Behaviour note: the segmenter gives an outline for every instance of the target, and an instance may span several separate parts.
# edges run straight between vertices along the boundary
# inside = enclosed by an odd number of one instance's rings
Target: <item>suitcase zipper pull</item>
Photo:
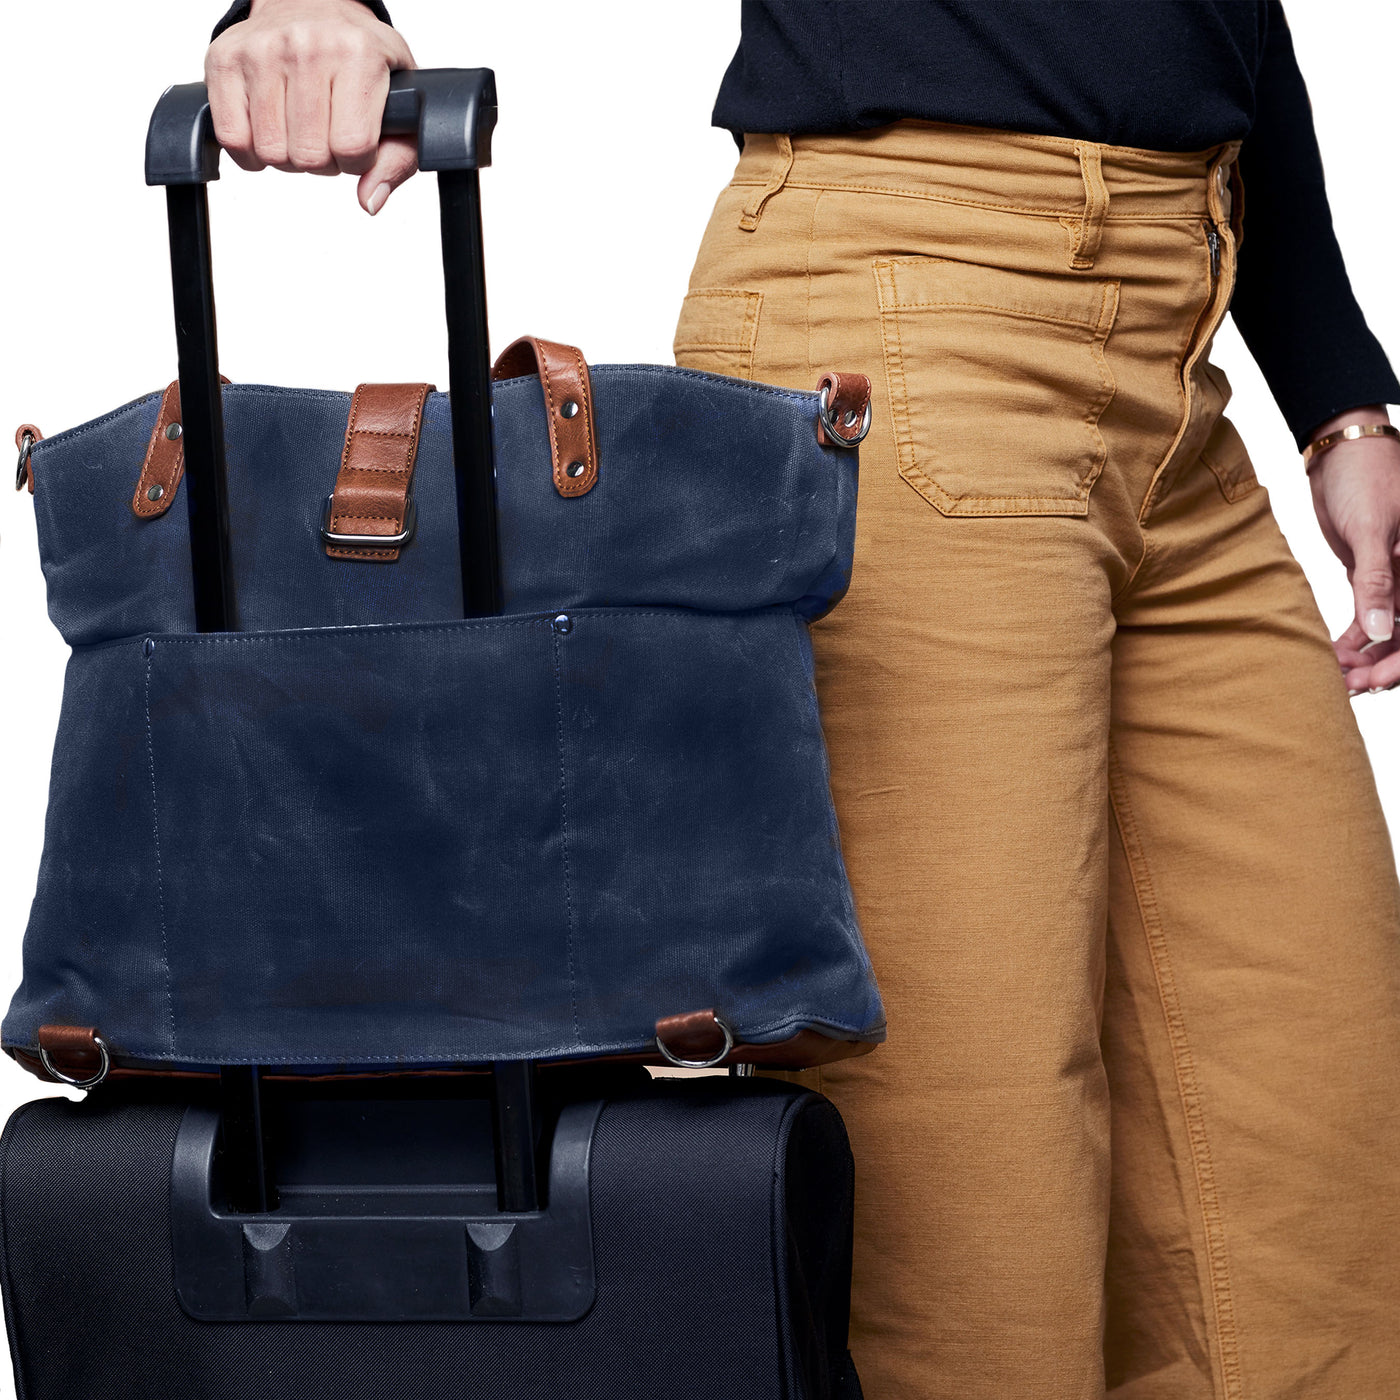
[[[1221,240],[1217,227],[1213,221],[1207,220],[1205,224],[1206,239],[1209,246],[1211,279],[1213,283],[1219,276],[1221,260]]]

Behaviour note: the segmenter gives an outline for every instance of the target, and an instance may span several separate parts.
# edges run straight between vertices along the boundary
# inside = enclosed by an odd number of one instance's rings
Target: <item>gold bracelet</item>
[[[1310,470],[1317,457],[1343,440],[1354,440],[1366,437],[1387,437],[1400,439],[1400,428],[1388,423],[1382,424],[1353,424],[1318,438],[1303,449],[1302,458],[1305,468]]]

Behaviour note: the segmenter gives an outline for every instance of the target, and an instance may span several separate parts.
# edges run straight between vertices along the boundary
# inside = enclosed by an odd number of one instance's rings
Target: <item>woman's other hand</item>
[[[1338,443],[1320,456],[1310,473],[1314,505],[1325,538],[1346,567],[1355,597],[1355,619],[1334,644],[1351,693],[1389,689],[1400,681],[1400,632],[1396,620],[1400,613],[1400,441],[1387,437],[1367,437]],[[1390,422],[1383,405],[1350,411],[1317,427],[1315,438],[1353,423],[1376,424]]]
[[[269,165],[284,171],[358,175],[358,200],[368,213],[377,214],[392,191],[416,170],[416,149],[411,137],[378,137],[390,71],[415,67],[409,48],[396,30],[380,22],[359,0],[254,0],[250,18],[227,28],[209,48],[204,65],[214,127],[219,142],[241,168],[258,171]]]

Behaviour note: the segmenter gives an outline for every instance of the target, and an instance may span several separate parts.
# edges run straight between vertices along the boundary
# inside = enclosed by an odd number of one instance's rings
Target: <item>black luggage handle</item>
[[[502,602],[490,409],[490,374],[478,170],[490,162],[490,141],[496,118],[495,76],[490,69],[436,69],[391,73],[381,134],[417,134],[420,167],[438,172],[448,340],[450,402],[464,611],[469,617],[499,613]],[[238,629],[232,578],[225,452],[210,247],[207,183],[218,178],[219,153],[204,83],[167,88],[153,112],[146,146],[146,182],[166,187],[169,224],[196,628],[202,632]]]
[[[381,135],[416,135],[419,167],[426,171],[476,170],[490,164],[490,142],[496,119],[496,96],[492,69],[425,69],[392,72],[381,127]],[[219,178],[220,148],[214,134],[206,85],[194,83],[170,86],[156,105],[148,132],[145,160],[147,185],[203,184]]]

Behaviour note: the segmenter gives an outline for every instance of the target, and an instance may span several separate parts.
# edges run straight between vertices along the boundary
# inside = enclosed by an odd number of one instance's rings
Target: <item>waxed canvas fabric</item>
[[[601,472],[589,495],[565,500],[553,488],[542,390],[533,377],[496,385],[494,413],[506,607],[501,617],[462,620],[447,396],[428,399],[414,479],[418,535],[391,566],[328,559],[317,534],[344,440],[349,394],[230,385],[225,402],[238,632],[194,632],[184,497],[157,520],[137,520],[129,503],[159,406],[158,394],[40,444],[32,457],[41,551],[54,623],[73,647],[54,757],[44,853],[25,948],[24,979],[3,1026],[6,1046],[32,1049],[42,1023],[95,1025],[120,1059],[144,1063],[383,1067],[619,1053],[647,1048],[658,1016],[715,1006],[745,1042],[771,1043],[808,1028],[848,1041],[883,1038],[883,1011],[857,927],[832,808],[806,623],[838,602],[851,573],[856,455],[816,443],[816,396],[681,369],[603,366],[592,371]]]

